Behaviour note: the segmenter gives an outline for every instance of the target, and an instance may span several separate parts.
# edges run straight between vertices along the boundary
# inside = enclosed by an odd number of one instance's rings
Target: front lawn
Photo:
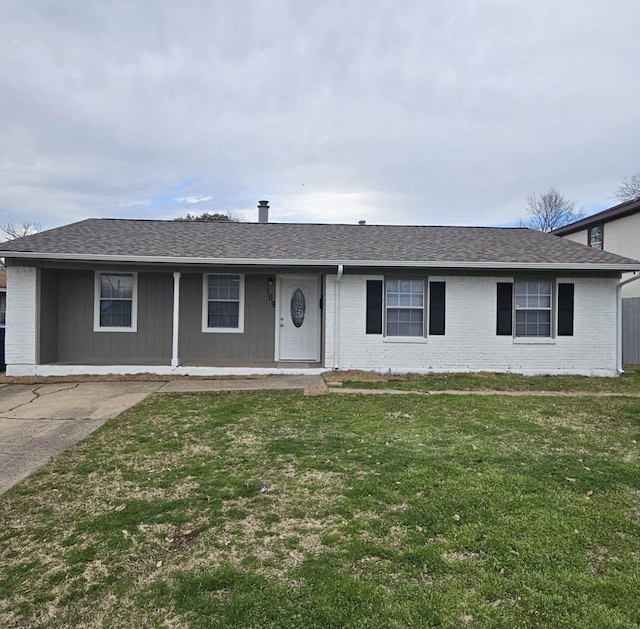
[[[0,498],[0,627],[319,627],[500,627],[599,628],[640,626],[640,398],[558,398],[486,396],[327,396],[311,398],[296,392],[258,392],[154,397],[104,426],[99,432]]]

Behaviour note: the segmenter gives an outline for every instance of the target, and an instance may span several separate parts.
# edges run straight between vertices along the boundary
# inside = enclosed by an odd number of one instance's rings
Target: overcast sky
[[[208,211],[232,211],[256,221],[258,199],[269,199],[275,221],[477,225],[508,225],[523,217],[527,194],[554,186],[589,214],[615,204],[612,194],[623,178],[640,170],[640,3],[636,0],[479,0],[381,1],[107,0],[0,0],[0,222],[40,221],[46,228],[90,217],[166,218]]]

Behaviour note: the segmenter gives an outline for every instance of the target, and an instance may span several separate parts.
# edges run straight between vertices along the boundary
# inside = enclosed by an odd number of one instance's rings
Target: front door
[[[320,309],[319,278],[312,276],[281,276],[279,280],[279,359],[283,361],[320,361]]]

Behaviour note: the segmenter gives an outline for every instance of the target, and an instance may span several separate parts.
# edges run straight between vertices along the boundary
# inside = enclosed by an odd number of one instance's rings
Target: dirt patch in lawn
[[[388,382],[390,378],[376,373],[358,370],[346,370],[344,371],[329,371],[322,374],[326,383],[347,382]]]
[[[486,557],[484,552],[458,551],[454,552],[442,553],[442,559],[447,563],[453,563],[463,561],[477,561],[475,562],[483,561]]]

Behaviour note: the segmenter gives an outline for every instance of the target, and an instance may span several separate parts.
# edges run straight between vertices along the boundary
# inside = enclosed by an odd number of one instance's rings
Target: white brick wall
[[[5,359],[7,366],[7,375],[30,375],[33,371],[33,367],[37,362],[38,321],[37,286],[37,269],[28,267],[11,267],[7,268],[7,303],[6,324]]]
[[[575,283],[574,336],[541,340],[537,343],[496,335],[496,281],[512,281],[513,277],[429,277],[433,280],[446,281],[446,335],[421,339],[396,339],[365,334],[366,281],[379,276],[346,276],[342,278],[338,346],[336,353],[332,327],[334,319],[333,278],[327,277],[325,355],[327,368],[374,370],[384,372],[475,371],[511,371],[528,374],[572,373],[590,375],[616,375],[616,279],[556,278],[560,281]]]

